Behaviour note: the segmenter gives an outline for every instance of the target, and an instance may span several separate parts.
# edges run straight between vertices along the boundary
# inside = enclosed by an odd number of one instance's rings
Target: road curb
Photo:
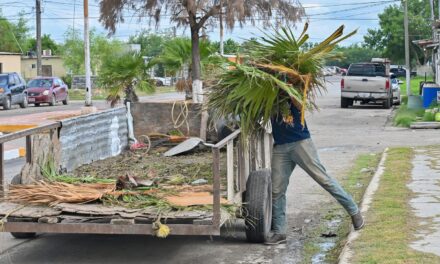
[[[25,148],[21,147],[17,149],[15,149],[4,151],[4,160],[10,160],[22,157],[24,157],[26,154]]]
[[[379,186],[380,180],[384,172],[385,168],[385,163],[387,156],[388,148],[386,148],[383,153],[379,164],[377,169],[366,190],[362,198],[360,209],[361,213],[365,218],[365,214],[369,209],[371,205],[373,197]],[[350,264],[350,259],[352,256],[351,244],[356,240],[359,234],[364,230],[356,231],[352,228],[349,234],[346,242],[339,257],[339,264]],[[366,224],[368,225],[368,221]]]

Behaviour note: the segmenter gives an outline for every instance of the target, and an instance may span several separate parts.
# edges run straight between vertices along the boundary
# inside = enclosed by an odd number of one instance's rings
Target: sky
[[[302,0],[301,3],[305,9],[306,14],[301,23],[296,24],[296,30],[301,31],[305,21],[309,21],[309,35],[312,42],[319,42],[329,35],[341,25],[345,25],[347,33],[357,29],[358,33],[354,36],[344,41],[342,45],[349,45],[362,42],[368,29],[374,29],[378,27],[378,14],[391,4],[397,4],[401,1],[385,0],[338,0]],[[83,0],[42,0],[42,34],[49,34],[57,43],[62,43],[64,39],[64,34],[69,27],[73,27],[77,30],[83,30]],[[113,37],[122,40],[127,40],[129,36],[145,30],[162,32],[170,29],[174,26],[164,19],[158,27],[149,24],[147,20],[139,21],[133,14],[127,13],[125,23],[118,25],[116,33]],[[0,0],[0,6],[3,17],[15,21],[19,12],[24,12],[29,20],[28,24],[32,29],[32,34],[35,34],[35,0],[23,0],[19,1],[9,0]],[[225,31],[225,39],[231,38],[237,41],[241,42],[252,37],[257,37],[263,35],[263,30],[261,26],[246,25],[242,28],[237,27],[231,32]],[[104,34],[108,33],[98,20],[99,14],[99,0],[89,0],[89,10],[90,24],[95,30]],[[211,40],[219,40],[219,29],[211,29],[207,31]],[[179,29],[176,34],[186,36],[190,35],[189,29]]]

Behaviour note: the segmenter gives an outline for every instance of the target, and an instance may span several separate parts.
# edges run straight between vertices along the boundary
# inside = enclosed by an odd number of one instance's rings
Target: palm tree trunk
[[[202,103],[203,101],[202,87],[203,87],[202,81],[200,80],[201,76],[200,54],[199,41],[199,31],[200,29],[197,24],[190,27],[192,28],[191,29],[192,54],[192,85],[193,101],[196,103]]]

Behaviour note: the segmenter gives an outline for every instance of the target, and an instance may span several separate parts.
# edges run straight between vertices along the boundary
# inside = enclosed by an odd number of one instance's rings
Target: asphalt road
[[[13,239],[9,234],[0,235],[0,263],[200,263],[300,263],[304,238],[310,235],[307,231],[309,226],[317,224],[319,214],[325,211],[336,202],[300,169],[296,169],[293,173],[287,193],[288,197],[287,215],[289,220],[287,245],[269,246],[250,244],[245,241],[242,225],[238,224],[224,229],[221,236],[211,239],[207,237],[171,237],[164,239],[142,236],[78,235],[59,235],[43,234],[34,239],[22,241]],[[439,143],[438,131],[428,130],[410,130],[391,127],[389,120],[393,110],[385,110],[378,106],[357,106],[347,109],[341,109],[339,97],[339,79],[331,78],[334,83],[327,83],[328,92],[317,98],[321,111],[307,114],[308,125],[322,161],[329,173],[340,179],[350,168],[354,159],[361,153],[379,153],[389,146],[400,146],[431,145]],[[307,230],[302,232],[297,230]]]

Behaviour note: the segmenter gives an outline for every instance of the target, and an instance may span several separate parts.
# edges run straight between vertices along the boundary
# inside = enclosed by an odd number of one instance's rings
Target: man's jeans
[[[320,161],[315,147],[311,139],[307,139],[291,143],[283,144],[274,146],[272,160],[272,196],[273,201],[272,218],[272,231],[275,233],[286,234],[286,192],[290,176],[296,165],[298,165],[335,198],[345,209],[351,216],[358,213],[358,207],[350,195],[346,193],[336,180],[328,174]]]

